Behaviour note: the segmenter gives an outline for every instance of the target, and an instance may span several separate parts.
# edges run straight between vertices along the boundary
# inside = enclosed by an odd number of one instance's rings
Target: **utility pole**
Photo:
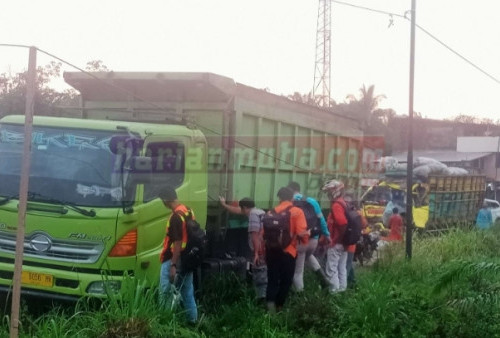
[[[407,195],[406,218],[406,255],[407,259],[411,259],[412,255],[412,245],[413,223],[413,199],[412,189],[413,183],[412,179],[413,177],[413,114],[414,92],[414,77],[415,55],[415,42],[416,10],[416,0],[412,0],[411,15],[411,35],[410,58],[409,94],[408,142],[407,167]]]
[[[316,50],[315,66],[313,92],[313,98],[315,101],[318,96],[317,104],[322,107],[330,107],[330,91],[331,73],[330,69],[331,63],[331,0],[319,0],[318,15],[317,21]]]
[[[34,110],[36,74],[36,47],[29,47],[29,58],[26,95],[25,117],[24,136],[24,143],[23,158],[19,192],[18,223],[16,245],[15,265],[14,269],[11,313],[10,330],[10,338],[18,338],[19,320],[20,298],[24,247],[25,231],[25,220],[27,205],[27,200],[29,177],[31,150],[32,128]]]

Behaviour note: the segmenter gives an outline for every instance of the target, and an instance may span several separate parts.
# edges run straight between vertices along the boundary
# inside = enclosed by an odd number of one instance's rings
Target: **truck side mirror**
[[[109,144],[109,148],[112,153],[116,155],[124,154],[127,147],[131,147],[133,151],[131,152],[134,154],[138,153],[138,151],[143,148],[144,143],[144,139],[136,137],[127,135],[116,135],[111,137]]]

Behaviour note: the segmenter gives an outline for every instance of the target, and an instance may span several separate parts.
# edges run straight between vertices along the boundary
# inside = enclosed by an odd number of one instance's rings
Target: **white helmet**
[[[341,196],[342,192],[344,188],[344,184],[340,181],[336,180],[328,180],[323,186],[321,191],[326,192],[331,199],[335,199]]]

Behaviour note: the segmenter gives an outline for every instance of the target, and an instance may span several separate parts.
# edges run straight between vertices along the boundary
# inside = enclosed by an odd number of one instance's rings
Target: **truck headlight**
[[[108,280],[106,281],[98,281],[90,283],[88,287],[87,288],[86,292],[90,294],[95,294],[102,295],[110,293],[115,294],[119,292],[121,288],[121,281],[113,280]]]

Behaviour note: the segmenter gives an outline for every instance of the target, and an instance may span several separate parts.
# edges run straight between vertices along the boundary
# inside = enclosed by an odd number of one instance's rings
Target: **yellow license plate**
[[[21,280],[22,284],[35,285],[39,286],[52,287],[53,285],[53,276],[51,275],[33,272],[26,271],[22,271],[22,273]]]

